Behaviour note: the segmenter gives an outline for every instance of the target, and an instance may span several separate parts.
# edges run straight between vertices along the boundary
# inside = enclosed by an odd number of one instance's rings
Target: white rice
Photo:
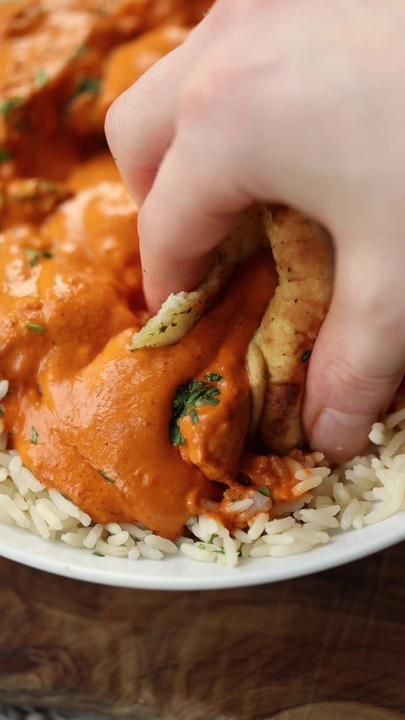
[[[186,525],[191,537],[182,537],[174,542],[155,534],[140,524],[119,523],[93,524],[90,516],[56,490],[47,490],[22,463],[19,453],[6,449],[7,438],[4,430],[0,435],[0,522],[20,527],[44,538],[63,542],[73,547],[86,549],[97,556],[111,556],[136,561],[143,558],[156,561],[180,552],[193,561],[215,563],[231,567],[253,558],[279,558],[302,553],[329,542],[338,533],[367,526],[385,519],[405,509],[405,408],[388,416],[383,423],[375,423],[370,434],[371,445],[369,454],[355,459],[331,473],[320,453],[314,453],[307,466],[296,471],[296,501],[281,503],[271,508],[271,514],[261,511],[252,516],[244,529],[236,529],[231,533],[212,517],[203,516],[191,518]],[[233,502],[232,509],[235,514],[252,510],[253,500],[249,498]],[[8,393],[8,383],[0,380],[0,400]]]
[[[9,389],[9,382],[6,380],[1,380],[0,383],[0,400],[3,400],[8,393]]]
[[[153,548],[158,550],[164,554],[173,554],[177,553],[177,546],[171,541],[165,538],[151,534],[146,536],[144,541],[146,545]]]
[[[245,499],[243,500],[235,501],[232,506],[233,507],[229,510],[234,514],[238,514],[244,512],[250,508],[253,504],[253,499]]]
[[[159,550],[148,545],[142,541],[137,544],[137,547],[142,556],[148,559],[155,560],[159,560],[164,557],[164,553]]]

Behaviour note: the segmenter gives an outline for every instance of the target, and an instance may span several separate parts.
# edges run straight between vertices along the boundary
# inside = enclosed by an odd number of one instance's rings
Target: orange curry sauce
[[[249,387],[245,367],[246,349],[275,287],[276,277],[270,258],[255,257],[241,270],[218,303],[181,342],[170,348],[130,351],[132,333],[143,323],[144,311],[130,310],[131,288],[117,285],[111,264],[102,271],[77,252],[77,257],[58,248],[53,258],[44,258],[32,269],[15,244],[7,243],[1,258],[2,282],[8,282],[8,293],[2,293],[0,301],[2,351],[0,365],[0,375],[11,380],[12,390],[5,402],[7,429],[13,433],[14,443],[24,461],[47,486],[59,489],[99,522],[139,521],[169,538],[179,535],[188,517],[196,512],[201,497],[216,497],[215,489],[199,469],[183,460],[178,449],[170,444],[169,429],[173,400],[180,384],[213,370],[222,375],[221,401],[214,409],[215,425],[231,438],[235,420],[244,427],[238,435],[244,442],[249,418]],[[223,461],[217,456],[216,475],[219,480],[226,458],[226,452]],[[21,296],[24,287],[31,282],[30,296]],[[214,436],[221,451],[223,444],[221,433]]]
[[[48,488],[57,488],[98,522],[141,522],[166,537],[178,537],[189,517],[202,509],[211,511],[214,501],[229,501],[251,491],[236,482],[239,470],[250,476],[255,487],[273,482],[276,500],[289,498],[293,474],[275,459],[244,455],[250,416],[250,390],[245,367],[246,350],[278,282],[271,255],[264,251],[244,265],[210,311],[181,342],[170,348],[130,351],[131,337],[148,318],[143,302],[136,222],[136,211],[105,148],[103,125],[106,110],[114,99],[149,66],[184,40],[191,25],[210,7],[208,0],[18,0],[2,5],[0,16],[0,378],[10,380],[10,390],[3,404],[10,444],[20,452],[24,462]],[[184,444],[176,448],[171,442],[169,428],[178,387],[192,379],[210,383],[211,377],[221,378],[211,385],[219,390],[219,404],[198,407],[198,423],[190,414],[178,421]]]

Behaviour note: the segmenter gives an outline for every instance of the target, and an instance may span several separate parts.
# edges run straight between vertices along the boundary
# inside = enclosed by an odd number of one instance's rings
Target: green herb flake
[[[172,445],[175,446],[183,446],[186,442],[184,437],[180,431],[177,422],[170,425],[170,440]]]
[[[215,406],[219,404],[220,389],[212,387],[208,382],[192,380],[180,386],[174,399],[173,404],[173,412],[170,424],[170,429],[169,434],[171,443],[175,446],[185,444],[185,440],[180,431],[178,425],[178,421],[183,417],[189,415],[194,423],[199,422],[198,414],[196,408],[200,406],[210,405]]]
[[[83,94],[88,94],[98,96],[100,92],[100,80],[95,78],[85,77],[79,82],[73,95],[73,99],[74,98]]]
[[[1,148],[0,146],[0,165],[5,164],[12,161],[13,159],[13,154],[6,148]]]
[[[301,357],[301,361],[305,363],[308,362],[311,356],[311,352],[310,350],[306,350]]]
[[[22,105],[23,100],[17,97],[13,97],[0,103],[0,115],[6,120],[8,120],[13,111]]]
[[[27,248],[25,251],[31,267],[35,267],[39,263],[41,259],[53,259],[53,254],[49,251],[39,251],[32,249]]]
[[[3,418],[5,414],[5,413],[4,409],[0,406],[0,418]]]
[[[25,252],[30,263],[31,267],[35,267],[39,262],[41,258],[41,252],[31,249],[26,249]]]
[[[105,557],[105,555],[104,554],[97,551],[95,551],[91,554],[97,557]]]
[[[32,425],[31,436],[31,443],[36,446],[37,444],[38,446],[39,438],[39,434],[35,427],[33,426]]]
[[[190,412],[190,416],[193,424],[197,424],[200,422],[199,417],[197,412],[193,407]]]
[[[211,382],[220,382],[223,380],[223,376],[219,374],[215,373],[208,373],[206,377]]]
[[[25,328],[29,330],[38,334],[43,334],[46,332],[46,328],[43,325],[31,322],[27,322],[26,324],[25,322]]]
[[[271,499],[272,498],[272,494],[270,488],[266,486],[261,486],[263,487],[259,488],[259,492],[263,495]]]
[[[116,481],[104,470],[100,470],[100,475],[110,484],[115,484]]]
[[[218,534],[217,533],[213,533],[210,538],[208,542],[208,544],[213,544],[214,540],[218,537]]]
[[[36,88],[40,89],[44,88],[49,82],[49,77],[47,73],[44,69],[40,69],[37,73],[34,80]]]

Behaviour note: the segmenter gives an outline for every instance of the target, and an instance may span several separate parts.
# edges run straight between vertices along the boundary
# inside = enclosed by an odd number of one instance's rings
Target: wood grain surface
[[[256,588],[205,593],[165,593],[106,588],[52,576],[0,559],[0,702],[98,713],[107,717],[148,720],[397,720],[405,717],[405,543],[366,560],[333,571],[298,580]]]

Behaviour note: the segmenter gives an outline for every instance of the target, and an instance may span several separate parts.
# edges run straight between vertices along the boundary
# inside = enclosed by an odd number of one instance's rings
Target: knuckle
[[[105,118],[104,127],[106,137],[108,142],[113,149],[116,140],[120,133],[121,120],[122,108],[122,99],[118,97],[113,103],[108,110]]]
[[[189,80],[185,85],[181,100],[181,112],[184,119],[192,123],[205,121],[221,114],[225,110],[231,109],[236,101],[235,94],[232,89],[236,84],[242,89],[238,93],[238,103],[240,103],[243,84],[240,77],[242,71],[236,66],[229,62],[227,58],[217,59],[198,67]]]
[[[217,0],[217,2],[212,9],[210,18],[215,22],[218,29],[222,28],[225,26],[229,26],[229,22],[237,20],[241,11],[246,10],[246,0]],[[253,3],[258,1],[257,0],[253,0]]]
[[[217,0],[211,12],[212,17],[216,22],[219,27],[229,27],[230,22],[236,23],[241,20],[242,20],[248,15],[253,14],[262,7],[268,10],[270,4],[272,9],[273,6],[279,4],[281,0],[272,0],[271,4],[268,0],[249,0],[248,4],[245,0]],[[282,0],[284,3],[288,0]]]
[[[147,107],[146,97],[142,87],[142,77],[138,82],[131,86],[113,101],[106,114],[105,123],[105,132],[109,143],[119,143],[127,136],[131,138],[131,147],[136,146],[133,139],[136,139],[137,130],[142,127]]]

